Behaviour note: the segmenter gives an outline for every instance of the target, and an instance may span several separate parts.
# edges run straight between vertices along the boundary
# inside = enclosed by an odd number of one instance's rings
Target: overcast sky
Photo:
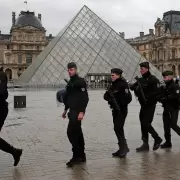
[[[84,5],[86,5],[106,22],[115,30],[118,32],[125,32],[126,38],[138,36],[140,31],[147,33],[149,28],[154,28],[154,24],[157,18],[158,17],[162,18],[164,12],[171,10],[180,10],[180,0],[28,0],[28,9],[35,12],[36,14],[41,13],[42,15],[42,22],[47,31],[47,34],[51,34],[56,35],[71,19],[80,9]],[[4,33],[9,33],[11,27],[12,21],[12,11],[16,11],[17,16],[21,10],[25,10],[26,6],[24,3],[24,0],[0,0],[0,30]]]

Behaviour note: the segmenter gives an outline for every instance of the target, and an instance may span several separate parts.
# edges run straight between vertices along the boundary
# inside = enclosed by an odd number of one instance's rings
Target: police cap
[[[56,94],[56,98],[58,102],[63,103],[63,100],[66,94],[66,89],[63,89],[59,90]]]
[[[111,73],[114,73],[118,75],[120,75],[124,72],[120,69],[118,68],[113,68],[112,70],[111,68]]]
[[[67,67],[68,69],[73,68],[77,68],[76,64],[73,62],[69,62],[71,63],[68,63]]]
[[[143,62],[138,65],[141,67],[148,68],[149,70],[149,62]]]
[[[168,75],[173,76],[173,71],[167,70],[162,73],[163,78],[165,76],[170,76]]]

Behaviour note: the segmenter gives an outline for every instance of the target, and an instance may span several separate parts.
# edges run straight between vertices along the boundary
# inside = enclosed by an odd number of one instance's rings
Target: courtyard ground
[[[10,95],[8,100],[9,104],[9,114],[0,136],[16,146],[24,149],[20,164],[17,168],[12,167],[13,161],[11,155],[0,152],[0,180],[116,180],[120,179],[125,180],[142,180],[146,179],[155,180],[180,180],[180,139],[173,131],[172,134],[173,149],[169,150],[162,150],[160,149],[155,152],[152,151],[153,141],[150,137],[151,149],[149,153],[136,153],[135,149],[141,144],[141,140],[140,125],[138,117],[139,109],[139,105],[135,98],[129,107],[129,113],[126,121],[125,132],[130,149],[130,152],[126,159],[122,159],[112,158],[111,153],[117,150],[117,141],[113,129],[111,113],[108,106],[103,99],[103,91],[90,91],[90,101],[87,110],[86,116],[83,122],[83,128],[86,144],[87,163],[71,168],[66,168],[65,163],[72,157],[71,148],[66,135],[66,129],[68,121],[61,118],[63,110],[63,106],[57,106],[55,95],[56,91],[36,91],[20,92],[10,91]],[[155,128],[163,138],[162,108],[158,104],[156,111],[153,124]],[[23,109],[13,109],[13,95],[27,95],[27,108]]]

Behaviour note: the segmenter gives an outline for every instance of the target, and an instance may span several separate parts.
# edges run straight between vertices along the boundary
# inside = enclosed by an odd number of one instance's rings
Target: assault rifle
[[[68,84],[70,82],[66,79],[63,80]]]
[[[139,80],[138,76],[137,75],[134,79],[136,80],[140,91],[140,93],[142,97],[145,104],[146,104],[147,100],[144,93],[142,86]]]
[[[113,107],[116,109],[114,110],[120,111],[120,108],[116,100],[110,87],[111,87],[110,85],[107,89],[107,91],[109,94],[113,104]]]

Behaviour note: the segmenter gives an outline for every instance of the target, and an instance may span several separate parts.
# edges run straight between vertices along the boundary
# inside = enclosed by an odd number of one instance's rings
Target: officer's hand
[[[65,119],[66,117],[66,113],[68,112],[64,111],[62,115],[62,118]]]
[[[78,120],[80,121],[83,120],[84,116],[84,113],[82,112],[80,112],[78,116]]]

